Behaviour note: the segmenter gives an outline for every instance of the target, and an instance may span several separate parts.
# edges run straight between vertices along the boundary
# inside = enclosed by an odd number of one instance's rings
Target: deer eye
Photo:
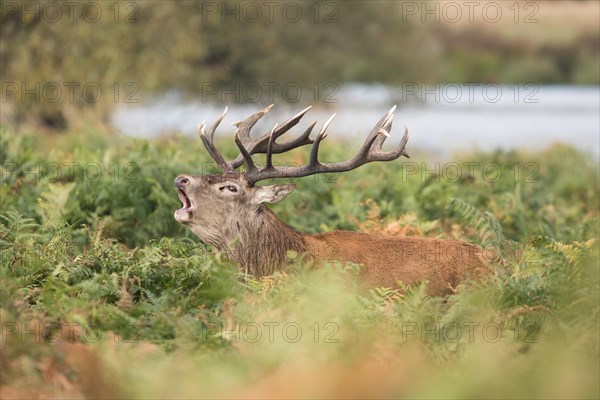
[[[221,192],[222,191],[225,189],[229,190],[229,191],[234,193],[237,192],[237,187],[233,185],[227,185],[219,188]]]

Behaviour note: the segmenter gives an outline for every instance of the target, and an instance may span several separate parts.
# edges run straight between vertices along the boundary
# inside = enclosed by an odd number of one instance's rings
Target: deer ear
[[[266,203],[275,203],[283,199],[290,193],[295,189],[296,184],[283,184],[281,185],[259,186],[256,187],[256,191],[254,193],[254,200],[257,204]]]

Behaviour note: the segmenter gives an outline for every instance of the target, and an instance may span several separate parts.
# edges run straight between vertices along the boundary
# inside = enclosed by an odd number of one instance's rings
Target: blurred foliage
[[[460,177],[437,171],[418,157],[400,162],[369,164],[345,175],[298,178],[295,192],[274,207],[277,214],[296,229],[313,231],[344,228],[388,235],[421,235],[500,245],[497,274],[487,283],[468,282],[446,299],[427,297],[423,285],[401,291],[384,287],[368,291],[360,288],[352,272],[335,265],[314,272],[299,266],[260,280],[239,275],[234,265],[173,221],[172,213],[180,204],[171,182],[179,172],[202,173],[208,159],[199,141],[178,137],[149,141],[78,132],[55,137],[20,134],[3,127],[1,151],[0,224],[0,322],[3,328],[0,376],[1,398],[203,398],[356,398],[408,397],[413,398],[598,398],[599,348],[598,163],[570,147],[559,145],[534,153],[517,151],[465,154],[456,161],[460,166],[472,161],[473,169],[463,168]],[[331,143],[321,147],[325,159],[343,159],[349,148]],[[231,143],[218,143],[227,155],[234,151]],[[299,163],[309,155],[299,150],[292,155]]]
[[[346,82],[399,84],[405,82],[431,82],[567,83],[598,84],[599,44],[596,18],[594,30],[586,20],[579,24],[567,18],[557,18],[563,25],[555,26],[556,14],[571,12],[579,4],[542,2],[534,23],[524,23],[528,3],[517,3],[521,12],[515,22],[509,5],[505,5],[503,23],[481,23],[482,9],[478,8],[475,23],[468,22],[467,9],[457,24],[447,14],[444,2],[335,1],[311,2],[168,1],[106,2],[83,1],[69,5],[48,0],[25,2],[1,0],[0,69],[3,87],[3,120],[15,124],[31,122],[62,130],[81,120],[81,116],[103,123],[116,103],[127,103],[171,90],[199,96],[207,84],[224,89],[240,84],[257,84],[266,91],[268,85],[293,83],[308,88],[333,82],[338,86]],[[555,38],[554,31],[566,32]],[[586,16],[594,19],[593,11]]]

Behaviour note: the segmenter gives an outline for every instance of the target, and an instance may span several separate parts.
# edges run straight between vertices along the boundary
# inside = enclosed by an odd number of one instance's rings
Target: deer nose
[[[176,178],[174,182],[176,187],[183,189],[185,186],[189,185],[190,181],[190,179],[186,176],[180,176]]]

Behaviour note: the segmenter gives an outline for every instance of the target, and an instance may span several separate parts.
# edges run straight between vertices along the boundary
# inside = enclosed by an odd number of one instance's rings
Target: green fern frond
[[[453,198],[450,202],[447,208],[457,214],[459,218],[478,232],[479,238],[479,242],[484,246],[491,244],[502,243],[506,241],[500,221],[491,213],[486,211],[481,211],[472,205],[458,198]]]

